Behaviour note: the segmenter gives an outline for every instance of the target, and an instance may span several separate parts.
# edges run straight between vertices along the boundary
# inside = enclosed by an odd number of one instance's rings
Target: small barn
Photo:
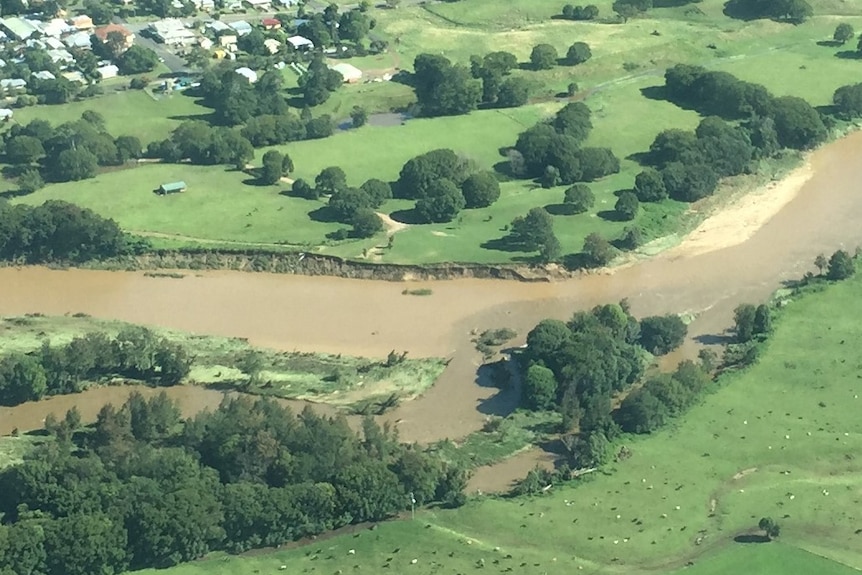
[[[360,81],[362,77],[362,71],[351,64],[345,63],[339,63],[330,67],[342,75],[344,83],[355,83]]]
[[[183,181],[178,181],[176,182],[166,183],[159,186],[157,192],[159,195],[163,195],[182,192],[186,191],[187,187],[186,183]]]

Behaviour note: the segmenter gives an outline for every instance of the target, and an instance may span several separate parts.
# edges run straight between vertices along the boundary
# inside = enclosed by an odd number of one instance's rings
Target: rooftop
[[[94,30],[94,34],[101,40],[106,40],[109,34],[113,32],[119,33],[125,37],[131,36],[133,34],[128,29],[123,26],[116,24],[108,24],[108,25],[97,28]]]
[[[25,39],[38,32],[38,28],[31,22],[19,17],[0,18],[0,24],[14,36],[19,39]]]

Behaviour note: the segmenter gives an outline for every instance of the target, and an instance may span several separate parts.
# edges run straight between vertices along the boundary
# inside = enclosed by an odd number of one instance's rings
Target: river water
[[[509,413],[518,398],[481,384],[476,378],[480,359],[470,340],[472,331],[509,326],[523,335],[542,317],[566,318],[576,310],[628,298],[636,316],[694,311],[698,317],[690,326],[690,339],[675,358],[692,354],[703,341],[720,334],[731,324],[732,311],[738,303],[763,301],[786,280],[796,279],[812,269],[814,256],[842,247],[852,250],[862,242],[862,135],[861,131],[822,148],[811,157],[813,174],[798,195],[749,239],[733,247],[692,255],[676,249],[609,273],[549,283],[524,283],[496,280],[461,280],[421,282],[434,293],[426,298],[400,295],[404,285],[390,282],[235,272],[205,272],[178,279],[145,277],[143,273],[80,270],[54,271],[37,267],[0,269],[0,316],[34,312],[57,314],[83,312],[96,316],[207,334],[249,338],[252,343],[282,350],[314,351],[383,357],[391,350],[407,350],[412,357],[443,356],[452,360],[440,379],[424,396],[399,407],[384,418],[396,423],[403,440],[427,442],[444,438],[459,438],[479,428],[487,415]],[[0,433],[37,427],[51,410],[59,415],[74,403],[89,418],[107,401],[121,402],[127,390],[107,388],[68,398],[58,398],[0,411]],[[188,413],[218,404],[223,394],[213,391],[185,388],[170,391]]]

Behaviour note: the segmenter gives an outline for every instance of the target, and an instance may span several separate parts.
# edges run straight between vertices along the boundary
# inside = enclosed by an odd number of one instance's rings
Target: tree
[[[340,167],[332,166],[323,169],[315,179],[315,184],[318,196],[323,195],[331,195],[347,187],[347,182],[346,175]]]
[[[359,208],[354,213],[351,219],[352,229],[352,236],[359,238],[368,238],[378,233],[384,229],[384,224],[380,217],[370,208]]]
[[[543,43],[533,47],[530,57],[530,61],[535,70],[541,70],[552,69],[556,64],[558,58],[558,54],[556,48],[549,44]]]
[[[339,20],[338,34],[341,39],[360,44],[369,32],[371,23],[367,15],[360,10],[352,10],[342,14]]]
[[[115,139],[115,143],[118,159],[122,164],[131,159],[136,159],[141,157],[143,148],[139,139],[134,136],[120,136]]]
[[[648,168],[636,175],[634,192],[640,202],[658,202],[667,198],[668,196],[663,179],[660,173],[652,168]]]
[[[368,114],[364,108],[360,106],[354,106],[350,114],[352,122],[353,127],[356,128],[360,127],[366,124],[368,118]]]
[[[496,99],[496,106],[502,108],[523,106],[528,102],[529,96],[529,83],[526,79],[519,77],[509,77],[500,84]]]
[[[377,208],[384,204],[388,200],[392,198],[392,190],[390,184],[378,179],[372,178],[363,183],[359,188],[366,193],[369,198],[372,207]]]
[[[674,314],[660,316],[652,316],[642,319],[640,323],[640,344],[647,350],[656,355],[664,355],[680,346],[683,342],[687,333],[687,326],[680,317]]]
[[[328,100],[330,93],[338,89],[343,83],[344,79],[340,73],[328,67],[320,54],[316,54],[312,59],[308,66],[306,73],[300,76],[299,83],[306,104],[312,107],[323,103]]]
[[[329,209],[337,221],[347,223],[351,223],[357,211],[361,209],[370,209],[372,206],[372,201],[368,194],[362,189],[346,187],[338,190],[331,195],[329,201]]]
[[[477,108],[482,96],[482,87],[480,81],[475,79],[466,67],[452,64],[447,58],[439,55],[419,54],[414,61],[413,83],[421,113],[426,116],[437,116],[465,114]]]
[[[851,24],[845,23],[839,23],[836,28],[833,35],[833,39],[843,45],[849,40],[853,38],[854,34],[854,30]]]
[[[660,170],[665,187],[670,197],[678,201],[693,202],[713,194],[719,179],[715,171],[709,166],[701,164],[686,165],[679,162],[671,162]]]
[[[610,243],[596,232],[590,234],[585,238],[583,252],[592,267],[600,267],[606,265],[614,256],[614,248]]]
[[[663,426],[667,415],[667,408],[657,397],[647,389],[638,389],[627,396],[620,405],[618,416],[622,429],[627,432],[640,434],[649,433]]]
[[[763,335],[768,334],[772,328],[771,310],[766,304],[761,304],[756,307],[753,325],[754,334]]]
[[[576,42],[570,46],[567,52],[566,61],[571,65],[577,65],[588,61],[591,57],[591,51],[589,45],[584,42]]]
[[[32,193],[44,187],[45,183],[39,171],[31,168],[24,171],[17,177],[17,182],[19,190],[24,193]]]
[[[294,195],[311,200],[317,200],[320,196],[317,188],[310,185],[305,179],[300,178],[295,180],[292,186],[292,191]]]
[[[30,164],[40,158],[46,153],[42,143],[38,138],[31,136],[22,134],[9,138],[6,142],[6,156],[8,161],[13,164]]]
[[[617,0],[612,4],[612,9],[623,21],[625,24],[631,18],[639,14],[641,12],[636,7],[627,0]]]
[[[508,238],[509,241],[523,251],[534,251],[539,250],[555,236],[553,228],[553,218],[543,207],[531,208],[525,216],[516,218],[512,221]]]
[[[289,154],[285,153],[282,157],[282,174],[284,175],[289,174],[293,172],[295,168],[293,161]]]
[[[263,155],[262,162],[262,167],[260,171],[260,181],[265,184],[270,185],[277,183],[283,175],[283,156],[278,150],[269,150]]]
[[[734,311],[734,317],[736,338],[739,343],[745,343],[751,340],[755,334],[755,325],[756,307],[751,304],[740,304]]]
[[[575,214],[583,213],[591,209],[595,202],[595,197],[587,184],[575,184],[567,189],[564,194],[564,203],[571,212]]]
[[[67,149],[62,151],[54,158],[49,162],[49,169],[52,176],[56,181],[77,181],[93,177],[95,175],[97,166],[97,159],[94,154],[85,148],[78,148],[76,149]]]
[[[238,37],[236,45],[239,49],[251,55],[264,56],[268,55],[269,51],[264,43],[266,39],[263,33],[258,29],[254,29],[250,32],[242,35]]]
[[[759,529],[763,531],[768,540],[771,540],[779,537],[780,533],[780,525],[771,518],[767,517],[760,518],[758,525]]]
[[[567,104],[556,113],[552,122],[553,129],[558,133],[573,138],[577,143],[581,143],[588,137],[592,127],[590,116],[591,112],[588,106],[582,102],[572,102]]]
[[[500,196],[500,188],[499,183],[494,173],[487,171],[471,174],[461,185],[461,190],[465,199],[465,207],[469,209],[487,207],[494,203]]]
[[[782,147],[803,150],[813,148],[827,139],[828,132],[818,112],[808,102],[801,98],[792,96],[784,96],[773,99],[773,117],[779,142]]]
[[[838,114],[842,117],[848,120],[862,116],[862,83],[850,85],[840,87],[833,93],[833,103]]]
[[[615,205],[615,210],[624,221],[633,220],[637,215],[639,208],[639,202],[637,197],[634,192],[626,190],[621,192]]]
[[[159,63],[159,57],[153,50],[136,44],[132,46],[122,53],[117,60],[117,65],[121,73],[125,75],[138,74],[153,71]]]
[[[529,409],[536,410],[549,410],[553,408],[556,401],[557,383],[553,371],[542,365],[534,364],[528,368],[524,379],[522,397],[523,404]]]
[[[446,179],[460,186],[469,174],[469,166],[450,149],[437,149],[417,156],[407,161],[401,169],[396,186],[397,197],[408,199],[420,199],[429,195],[429,191],[437,180]]]
[[[620,248],[627,250],[635,250],[643,244],[643,232],[641,228],[637,226],[628,226],[624,228],[622,236],[618,240]]]
[[[415,208],[416,215],[421,223],[442,223],[452,221],[466,204],[464,196],[456,184],[449,179],[441,179],[431,184],[425,197],[417,201]]]
[[[847,279],[855,273],[855,264],[851,255],[847,252],[843,250],[838,250],[832,254],[829,260],[827,278],[834,281]]]
[[[619,160],[609,148],[585,147],[577,151],[577,157],[580,174],[579,179],[586,181],[594,181],[611,174],[618,173],[620,169],[620,164]]]
[[[818,267],[819,275],[823,275],[825,269],[827,269],[829,260],[826,258],[825,254],[821,253],[815,258],[814,263],[815,267]]]

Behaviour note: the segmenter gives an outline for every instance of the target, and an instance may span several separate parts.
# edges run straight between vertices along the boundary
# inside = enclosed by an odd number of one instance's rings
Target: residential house
[[[215,4],[214,0],[192,0],[193,5],[199,10],[210,11],[215,10]]]
[[[86,79],[80,71],[75,70],[62,73],[61,76],[70,82],[73,82],[83,84],[87,83]]]
[[[39,26],[43,34],[50,37],[58,38],[63,35],[76,29],[64,20],[59,18],[54,18],[49,21],[40,23]]]
[[[14,113],[12,109],[7,108],[4,108],[0,109],[0,121],[5,121],[3,122],[10,120],[13,116]]]
[[[258,77],[256,72],[247,67],[240,67],[235,70],[236,73],[246,78],[249,83],[254,83],[257,81]]]
[[[47,53],[53,63],[58,64],[71,64],[75,62],[75,58],[66,49],[60,48],[62,49],[55,49],[47,50]]]
[[[267,38],[263,43],[265,47],[266,47],[270,54],[276,54],[279,50],[281,46],[281,42],[279,40],[271,38]]]
[[[184,24],[179,19],[173,18],[167,18],[151,23],[150,28],[155,34],[157,40],[165,44],[172,45],[189,45],[195,42],[196,36],[194,32],[186,28]]]
[[[244,0],[244,2],[253,8],[259,9],[263,9],[270,6],[270,0]]]
[[[70,24],[79,30],[89,30],[95,27],[91,17],[87,15],[81,15],[72,18],[69,20]]]
[[[297,2],[294,0],[275,0],[275,6],[279,8],[288,8],[294,5]]]
[[[20,78],[14,78],[10,79],[0,79],[0,88],[7,90],[20,90],[26,88],[27,82]]]
[[[302,36],[295,35],[288,38],[287,40],[295,50],[301,51],[305,51],[314,48],[314,43],[309,39]]]
[[[0,18],[0,26],[13,38],[20,41],[29,38],[34,35],[39,34],[39,28],[31,21],[18,17],[9,17],[7,18]]]
[[[91,49],[91,36],[89,32],[84,31],[80,31],[67,36],[63,41],[68,48]]]
[[[117,77],[119,73],[119,70],[117,66],[113,64],[109,64],[97,68],[97,72],[102,80]]]
[[[46,70],[36,72],[31,75],[40,80],[46,81],[51,80],[55,80],[56,76],[51,72]]]
[[[252,31],[252,27],[247,21],[241,20],[229,24],[230,27],[236,32],[238,36],[244,36]]]
[[[236,35],[223,35],[218,38],[220,46],[224,47],[228,47],[235,46],[238,40]]]
[[[218,34],[233,30],[226,24],[218,20],[213,20],[205,24],[205,27],[211,30],[215,33]]]
[[[202,37],[198,39],[198,43],[201,48],[205,50],[209,50],[213,47],[214,43],[213,41],[208,38],[204,37]]]
[[[98,37],[102,42],[106,42],[110,34],[120,34],[123,38],[122,51],[124,51],[133,45],[135,36],[130,30],[121,25],[115,24],[110,24],[94,29],[94,35]]]
[[[44,39],[44,49],[51,49],[56,50],[63,49],[66,47],[63,43],[59,38],[53,37],[48,37]]]
[[[261,22],[262,26],[267,30],[275,30],[281,28],[281,23],[278,19],[272,18],[264,18]]]
[[[362,77],[362,71],[349,63],[339,63],[330,67],[330,68],[340,73],[344,79],[344,83],[355,83],[360,81]]]

